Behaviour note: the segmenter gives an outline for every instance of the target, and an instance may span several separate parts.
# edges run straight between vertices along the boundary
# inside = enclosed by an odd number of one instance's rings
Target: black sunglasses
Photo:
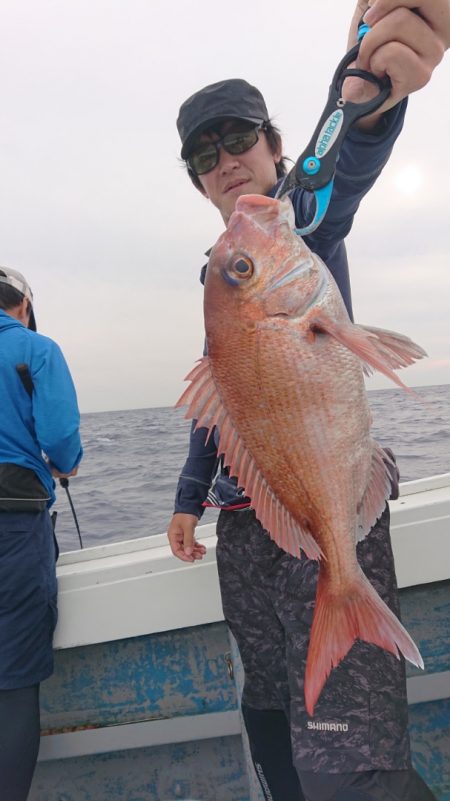
[[[217,140],[203,143],[198,146],[190,155],[187,160],[188,166],[196,176],[205,174],[212,170],[217,164],[219,160],[219,148],[223,147],[226,152],[232,155],[239,155],[251,149],[257,142],[259,138],[258,133],[261,129],[265,129],[266,122],[261,123],[245,130],[229,132]]]

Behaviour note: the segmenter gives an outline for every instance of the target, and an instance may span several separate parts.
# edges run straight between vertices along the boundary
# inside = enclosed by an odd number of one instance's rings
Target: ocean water
[[[69,488],[85,547],[164,532],[173,510],[173,499],[178,476],[186,457],[190,423],[184,420],[182,412],[165,407],[136,410],[83,414],[81,426],[85,454],[78,476],[70,480]],[[368,396],[373,415],[373,435],[381,445],[390,447],[395,451],[403,482],[450,471],[450,385],[416,388],[417,397],[398,389],[369,391]],[[61,551],[79,549],[78,535],[65,491],[58,484],[55,508],[58,512],[56,529]],[[217,512],[208,509],[202,519],[204,523],[216,520]]]

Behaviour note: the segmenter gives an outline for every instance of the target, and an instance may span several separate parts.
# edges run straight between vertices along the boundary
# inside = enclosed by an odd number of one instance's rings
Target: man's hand
[[[357,5],[362,8],[361,17],[370,7],[370,11],[367,15],[366,20],[369,25],[373,25],[387,14],[400,7],[407,9],[412,10],[424,20],[441,42],[444,50],[450,48],[450,4],[449,0],[373,0],[373,2],[367,2],[360,0]]]
[[[355,44],[358,25],[362,16],[371,29],[363,38],[355,66],[381,77],[388,74],[392,85],[391,95],[376,113],[359,121],[358,127],[370,130],[378,121],[383,113],[395,105],[408,95],[426,85],[450,44],[450,0],[375,0],[370,4],[364,0],[359,0],[351,24],[348,44],[349,48]],[[354,78],[345,80],[343,93],[346,99],[359,103],[374,96],[374,88],[367,82]]]
[[[170,546],[173,554],[182,561],[191,562],[202,559],[206,552],[205,546],[197,542],[194,535],[198,519],[195,515],[180,513],[176,513],[172,518],[167,531]]]
[[[72,469],[72,471],[68,473],[64,473],[60,472],[57,468],[52,465],[50,465],[51,469],[51,473],[54,478],[68,478],[74,476],[76,476],[78,472],[78,466]]]

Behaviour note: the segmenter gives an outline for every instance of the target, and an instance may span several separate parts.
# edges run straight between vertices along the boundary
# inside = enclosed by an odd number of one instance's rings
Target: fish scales
[[[278,498],[295,515],[301,507],[303,519],[309,513],[313,523],[320,524],[321,538],[326,517],[330,516],[330,525],[335,529],[338,521],[343,519],[342,528],[347,532],[356,504],[355,500],[351,509],[343,509],[354,497],[356,484],[360,487],[360,498],[369,471],[371,447],[367,434],[369,415],[362,379],[357,382],[353,397],[340,389],[351,382],[351,372],[361,373],[360,361],[339,344],[319,334],[319,348],[337,352],[335,358],[318,359],[295,329],[266,326],[252,335],[251,342],[237,360],[238,381],[233,381],[230,393],[230,369],[216,372],[212,367],[218,389],[246,446],[251,452]],[[227,353],[210,354],[213,363],[233,365],[233,349],[228,342]],[[349,403],[365,402],[366,414],[356,417],[349,414]],[[355,455],[355,444],[360,444],[352,471],[343,469],[342,454],[346,462]],[[345,382],[335,380],[342,372],[335,368],[339,360],[349,363],[344,369]],[[328,370],[318,369],[318,362],[329,365]],[[292,445],[301,436],[300,449]],[[252,401],[249,415],[249,397]]]

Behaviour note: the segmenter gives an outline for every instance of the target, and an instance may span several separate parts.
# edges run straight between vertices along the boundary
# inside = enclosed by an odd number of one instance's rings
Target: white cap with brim
[[[34,331],[36,331],[36,323],[33,308],[33,295],[30,287],[23,275],[18,271],[11,268],[0,266],[0,282],[8,285],[12,287],[22,294],[31,303],[31,308],[29,324],[29,328]]]

